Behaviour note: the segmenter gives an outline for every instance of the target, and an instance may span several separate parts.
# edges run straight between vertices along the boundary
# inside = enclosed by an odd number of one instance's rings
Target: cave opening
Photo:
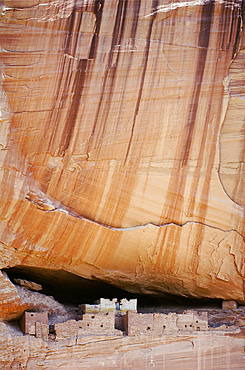
[[[25,266],[15,266],[15,267],[3,269],[7,274],[12,283],[17,284],[15,279],[27,280],[41,285],[42,289],[39,293],[54,297],[59,303],[77,305],[84,303],[92,304],[100,298],[107,298],[111,299],[116,298],[119,300],[123,298],[132,299],[137,298],[139,312],[144,312],[144,310],[148,310],[160,308],[166,309],[173,308],[180,309],[203,308],[217,308],[221,307],[221,300],[207,299],[197,299],[174,295],[165,294],[160,296],[158,295],[146,295],[129,292],[97,279],[89,280],[69,272],[62,270],[58,270]]]

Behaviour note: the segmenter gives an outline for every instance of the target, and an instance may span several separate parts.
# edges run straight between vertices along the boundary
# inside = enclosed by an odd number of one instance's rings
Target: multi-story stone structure
[[[191,331],[198,330],[196,331],[203,330],[208,330],[208,319],[207,312],[202,312],[199,316],[197,312],[193,311],[188,311],[183,314],[181,314],[177,315],[177,326],[179,330],[186,330]]]
[[[26,310],[22,316],[19,322],[20,327],[23,333],[25,334],[34,335],[39,338],[42,338],[46,340],[48,339],[49,329],[48,314],[45,312],[27,312]]]
[[[110,299],[100,298],[100,300],[96,301],[93,305],[87,304],[82,304],[78,306],[78,314],[93,313],[103,313],[114,312],[124,314],[129,310],[132,311],[136,311],[137,309],[137,299],[133,299],[129,300],[125,299],[126,298],[120,300],[120,302],[115,298],[111,300]]]
[[[151,313],[143,314],[135,312],[128,311],[124,323],[124,328],[123,328],[128,336],[141,335],[160,336],[164,334],[164,333],[175,332],[179,330],[184,331],[204,330],[208,330],[208,318],[206,312],[199,315],[194,311],[188,311],[182,314],[170,313],[168,315],[159,313]]]
[[[92,305],[88,304],[82,304],[78,306],[78,314],[97,313],[102,313],[115,312],[117,299],[111,299],[113,300],[108,299],[100,298],[100,300],[95,302],[96,303]]]
[[[70,320],[63,323],[59,323],[54,325],[54,329],[57,340],[64,339],[74,339],[84,335],[114,335],[121,336],[122,332],[116,329],[115,328],[115,316],[114,312],[109,312],[105,314],[101,313],[87,314],[82,315],[82,319],[77,321],[75,320]]]
[[[57,340],[68,340],[72,345],[79,342],[80,338],[87,335],[107,335],[120,336],[124,333],[129,336],[145,335],[150,336],[160,336],[170,333],[175,333],[179,331],[190,331],[209,330],[207,312],[203,312],[199,314],[195,311],[186,311],[182,314],[172,313],[165,314],[161,313],[137,313],[137,300],[130,300],[122,299],[119,304],[116,299],[111,300],[102,298],[93,305],[84,304],[79,306],[80,320],[69,320],[63,323],[58,323],[54,325],[54,332]],[[23,332],[26,334],[36,335],[36,337],[48,338],[48,317],[47,313],[37,313],[25,312],[20,323]]]

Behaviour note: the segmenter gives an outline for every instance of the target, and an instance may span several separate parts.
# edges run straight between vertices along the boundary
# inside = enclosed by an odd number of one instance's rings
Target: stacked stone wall
[[[48,314],[45,312],[27,312],[26,310],[22,316],[19,323],[21,329],[24,334],[35,335],[36,333],[36,322],[39,322],[44,324],[48,326]]]
[[[48,340],[49,330],[49,325],[45,324],[41,322],[36,322],[35,325],[35,334],[36,338],[41,338],[46,341]]]
[[[179,330],[190,331],[208,330],[208,320],[207,313],[205,312],[200,315],[193,311],[187,311],[187,312],[183,314],[177,315],[177,325]]]
[[[117,302],[117,299],[111,299],[113,300],[101,298],[100,300],[95,302],[95,304],[82,304],[78,306],[78,314],[83,315],[81,314],[90,313],[98,313],[117,312],[123,314],[125,314],[128,310],[132,311],[136,311],[137,309],[137,299],[133,299],[129,300],[125,299],[126,298],[120,300],[120,302]]]
[[[82,320],[80,320],[81,326],[80,328],[87,331],[92,332],[97,332],[95,333],[102,332],[115,331],[115,316],[114,312],[109,312],[105,314],[101,313],[93,314],[88,314],[82,315]]]
[[[67,339],[69,338],[73,340],[81,336],[88,335],[118,335],[118,336],[122,335],[121,331],[115,329],[115,316],[113,312],[110,312],[106,314],[99,313],[93,314],[88,314],[82,315],[82,320],[77,321],[73,320],[70,320],[64,323],[55,324],[54,329],[56,336],[57,340],[63,339]]]
[[[152,335],[154,331],[153,320],[153,313],[149,313],[145,314],[129,311],[126,314],[126,333],[128,336],[139,335]]]
[[[179,330],[184,331],[191,331],[208,330],[208,320],[207,313],[203,313],[199,315],[195,312],[190,311],[183,314],[169,313],[168,315],[159,313],[153,313],[143,314],[135,312],[128,311],[125,317],[126,323],[125,321],[126,333],[129,336],[141,335],[154,336],[161,336],[166,333],[175,332]]]
[[[167,315],[158,313],[154,313],[153,316],[154,330],[154,334],[156,335],[160,335],[160,336],[167,332],[177,331],[178,330],[177,323],[177,314],[175,313],[170,313]]]
[[[122,314],[124,315],[119,315],[115,316],[115,328],[118,330],[126,332],[127,326],[127,318],[126,314]]]
[[[66,340],[73,345],[79,338],[83,340],[82,338],[87,335],[104,336],[102,335],[113,336],[121,336],[123,331],[129,336],[147,335],[145,336],[161,336],[165,334],[179,331],[190,331],[209,330],[207,312],[204,312],[199,315],[196,311],[187,311],[182,314],[171,313],[167,314],[157,313],[137,313],[137,311],[127,311],[126,314],[118,311],[115,316],[115,311],[110,311],[106,313],[99,312],[93,313],[86,313],[82,315],[80,320],[69,320],[63,323],[54,324],[54,330],[57,340]],[[20,324],[22,331],[26,334],[35,335],[39,338],[48,339],[49,330],[47,313],[37,313],[25,312],[21,320]],[[110,309],[115,300],[103,300],[101,307],[106,307]],[[132,307],[134,302],[132,301]]]

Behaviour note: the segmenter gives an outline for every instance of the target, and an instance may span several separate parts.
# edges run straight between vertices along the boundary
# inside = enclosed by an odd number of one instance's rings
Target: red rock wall
[[[0,32],[2,76],[1,157],[1,190],[0,257],[1,267],[24,265],[63,269],[87,278],[95,277],[135,292],[160,294],[165,292],[197,297],[216,297],[244,302],[244,221],[243,162],[244,151],[243,108],[239,109],[239,129],[234,120],[227,120],[237,100],[228,92],[236,90],[236,79],[241,80],[244,57],[242,40],[242,2],[226,2],[192,3],[179,2],[169,4],[162,0],[129,0],[113,2],[108,0],[5,1],[2,10]],[[230,159],[238,165],[230,179]],[[234,72],[234,84],[230,84],[228,74]],[[238,93],[243,97],[242,82]]]

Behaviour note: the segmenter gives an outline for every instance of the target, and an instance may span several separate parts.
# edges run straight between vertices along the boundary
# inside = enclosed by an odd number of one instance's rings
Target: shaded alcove
[[[213,300],[208,299],[204,300],[193,299],[180,296],[167,295],[161,296],[141,295],[129,292],[97,279],[89,280],[63,270],[57,270],[25,266],[17,266],[3,270],[7,273],[7,274],[12,282],[16,284],[15,279],[29,280],[36,283],[41,284],[43,289],[39,293],[52,296],[61,303],[76,304],[87,303],[92,304],[101,297],[106,298],[119,298],[117,299],[125,298],[130,299],[137,298],[138,302],[138,310],[141,311],[145,309],[162,308],[191,308],[214,307],[221,307],[221,300]]]

